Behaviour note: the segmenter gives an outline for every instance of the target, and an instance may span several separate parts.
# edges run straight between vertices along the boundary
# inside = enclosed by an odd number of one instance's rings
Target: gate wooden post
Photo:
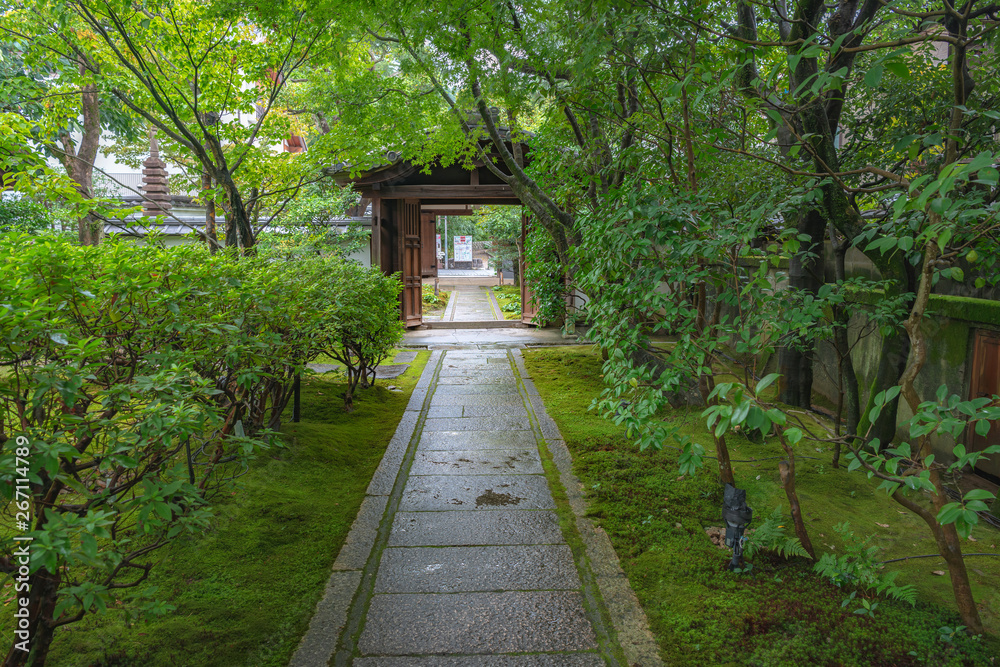
[[[529,224],[528,216],[522,209],[521,224],[521,239],[519,251],[520,288],[521,296],[521,322],[527,324],[537,324],[532,321],[538,312],[538,306],[536,298],[529,286],[526,276],[527,262],[525,253],[527,232]]]

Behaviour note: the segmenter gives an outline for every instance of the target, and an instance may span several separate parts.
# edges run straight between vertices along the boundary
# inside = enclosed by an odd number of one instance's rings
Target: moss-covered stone
[[[1000,326],[1000,301],[958,296],[932,295],[929,306],[932,315],[943,315],[950,318],[963,320],[969,322],[977,322]]]

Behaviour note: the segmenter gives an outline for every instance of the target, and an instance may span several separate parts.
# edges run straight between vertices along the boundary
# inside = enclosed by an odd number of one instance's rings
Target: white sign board
[[[454,236],[454,260],[457,262],[472,262],[472,236]]]
[[[441,240],[441,235],[437,233],[436,238],[436,255],[440,257],[442,252],[441,247],[442,249]]]

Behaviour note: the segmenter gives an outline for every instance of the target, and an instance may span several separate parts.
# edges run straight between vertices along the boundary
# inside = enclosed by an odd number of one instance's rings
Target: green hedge
[[[291,395],[294,377],[321,352],[345,346],[371,356],[400,336],[395,301],[399,281],[337,257],[315,256],[288,262],[211,253],[197,244],[167,249],[112,240],[99,246],[77,246],[54,237],[12,234],[0,239],[0,492],[6,504],[5,530],[12,532],[18,511],[32,519],[20,532],[32,537],[29,584],[30,635],[41,658],[55,628],[122,602],[140,614],[165,613],[169,608],[149,597],[130,601],[128,592],[147,577],[157,550],[184,533],[196,533],[208,525],[211,501],[267,446]],[[2,535],[0,562],[13,563],[18,545],[11,532]]]

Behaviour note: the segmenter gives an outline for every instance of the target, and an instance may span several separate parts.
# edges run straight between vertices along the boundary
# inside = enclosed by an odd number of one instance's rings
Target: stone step
[[[425,321],[421,326],[411,329],[416,331],[430,329],[485,329],[508,328],[527,328],[530,326],[516,320],[483,320],[481,321]]]

